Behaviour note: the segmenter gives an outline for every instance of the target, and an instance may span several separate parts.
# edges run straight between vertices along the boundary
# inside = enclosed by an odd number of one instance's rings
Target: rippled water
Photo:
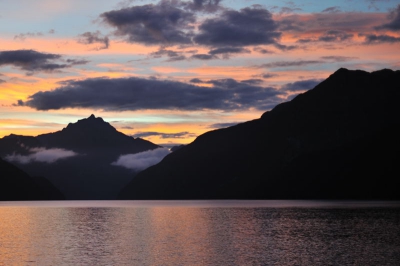
[[[0,202],[0,265],[400,265],[400,203],[375,203],[275,201],[246,201],[128,202],[104,202]]]

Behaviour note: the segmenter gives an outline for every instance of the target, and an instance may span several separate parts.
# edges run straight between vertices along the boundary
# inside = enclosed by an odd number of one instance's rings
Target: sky
[[[137,0],[130,1],[81,0],[0,0],[0,138],[12,134],[35,136],[60,130],[68,124],[91,115],[99,116],[125,134],[146,139],[160,145],[169,146],[189,143],[202,133],[257,118],[278,104],[312,88],[341,67],[373,71],[385,68],[400,70],[400,0],[316,0],[296,1],[260,0]]]

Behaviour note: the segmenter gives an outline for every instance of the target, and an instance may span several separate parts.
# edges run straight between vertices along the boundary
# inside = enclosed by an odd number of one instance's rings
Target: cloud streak
[[[75,156],[79,155],[78,154],[72,151],[58,148],[53,148],[49,149],[43,148],[32,148],[28,150],[33,153],[27,155],[13,154],[5,156],[6,161],[12,161],[17,162],[23,164],[27,164],[32,162],[53,163],[59,160],[69,158]]]
[[[142,152],[134,154],[130,154],[122,155],[114,162],[111,165],[124,167],[132,170],[139,171],[143,170],[149,167],[158,163],[166,156],[170,153],[169,149],[165,148],[158,148],[153,150]]]
[[[198,136],[194,134],[186,131],[182,132],[173,133],[169,133],[157,132],[150,131],[148,132],[139,132],[133,135],[132,137],[146,138],[146,137],[157,136],[161,137],[162,139],[175,138],[177,139],[182,138],[187,138],[194,137]]]

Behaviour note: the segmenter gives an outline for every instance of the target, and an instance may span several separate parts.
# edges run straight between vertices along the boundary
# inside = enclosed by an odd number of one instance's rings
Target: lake
[[[0,202],[0,265],[181,265],[400,265],[400,202],[301,201],[65,201],[63,202]]]

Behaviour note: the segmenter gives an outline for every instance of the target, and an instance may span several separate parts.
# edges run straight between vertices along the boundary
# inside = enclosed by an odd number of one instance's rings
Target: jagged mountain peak
[[[106,122],[100,117],[95,117],[93,114],[87,118],[81,119],[79,120],[75,123],[69,123],[67,127],[62,130],[63,131],[78,130],[87,133],[91,134],[95,134],[99,132],[99,130],[102,131],[116,131],[116,129],[111,125],[107,122]]]

